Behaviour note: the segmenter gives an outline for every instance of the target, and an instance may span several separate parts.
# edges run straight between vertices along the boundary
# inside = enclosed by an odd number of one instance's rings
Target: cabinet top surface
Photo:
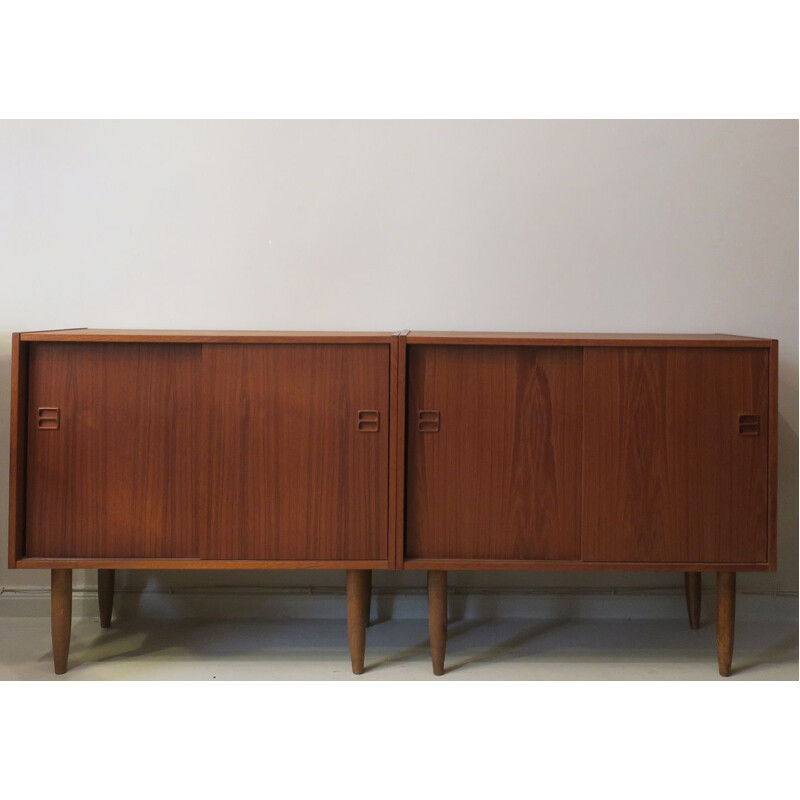
[[[20,333],[21,341],[98,342],[159,342],[182,343],[271,343],[318,343],[322,342],[335,343],[389,343],[394,335],[390,332],[358,332],[288,331],[225,331],[203,330],[154,330],[77,328],[61,330],[28,332]]]
[[[461,344],[512,345],[516,344],[582,346],[700,346],[735,347],[769,347],[771,339],[725,334],[658,334],[636,333],[579,333],[557,332],[536,333],[526,332],[466,332],[410,331],[407,338],[409,344]]]
[[[412,331],[406,332],[408,344],[499,345],[598,346],[705,346],[728,347],[769,347],[772,340],[768,339],[727,334],[648,334],[626,333],[589,333],[475,332]],[[21,341],[100,342],[249,343],[388,343],[398,334],[387,332],[257,331],[148,330],[76,328],[60,330],[28,332],[20,333]]]

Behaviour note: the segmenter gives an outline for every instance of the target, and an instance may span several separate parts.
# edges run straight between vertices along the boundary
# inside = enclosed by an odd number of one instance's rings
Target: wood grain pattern
[[[197,557],[198,551],[195,487],[196,375],[200,362],[200,347],[183,345],[87,344],[60,344],[38,343],[30,345],[26,555],[36,557]],[[42,406],[60,407],[60,430],[36,430],[33,410]]]
[[[55,674],[63,674],[67,671],[71,630],[72,606],[72,569],[53,569],[51,573],[51,636]]]
[[[16,333],[12,337],[11,405],[10,436],[9,511],[8,542],[8,561],[10,569],[16,567],[18,559],[24,556],[25,507],[26,485],[27,441],[28,352],[29,346],[21,341],[20,334]]]
[[[767,487],[768,353],[767,349],[599,348],[586,351],[584,359],[583,540],[583,561],[767,563]],[[761,436],[741,436],[738,430],[739,414],[756,414],[762,417]]]
[[[356,558],[303,557],[299,558],[226,558],[213,562],[216,569],[263,568],[383,568],[403,565],[404,493],[405,454],[403,431],[405,417],[406,341],[417,342],[412,351],[428,336],[446,336],[453,345],[481,341],[502,352],[506,341],[515,344],[552,342],[561,349],[587,342],[587,354],[625,345],[624,350],[639,341],[650,352],[677,350],[677,344],[702,352],[724,353],[756,348],[769,353],[769,412],[762,425],[762,435],[751,440],[767,441],[768,471],[767,557],[758,561],[721,559],[717,560],[704,553],[700,562],[696,552],[657,561],[632,561],[625,559],[577,562],[568,558],[521,557],[517,554],[466,557],[412,556],[405,565],[412,569],[531,569],[538,570],[675,569],[697,571],[773,570],[776,564],[777,430],[778,345],[777,341],[720,335],[678,335],[664,336],[601,334],[424,334],[403,332],[394,337],[385,334],[300,332],[100,331],[84,330],[32,332],[12,337],[12,403],[9,565],[25,568],[135,568],[200,569],[209,567],[198,548],[193,555],[176,557],[139,551],[134,555],[113,555],[83,548],[78,555],[39,554],[25,550],[26,484],[26,448],[28,428],[27,368],[29,350],[60,341],[59,337],[74,336],[82,348],[90,345],[92,336],[107,337],[113,349],[137,337],[165,343],[183,341],[241,343],[253,342],[368,343],[374,335],[384,343],[397,341],[396,353],[390,344],[389,374],[397,386],[396,394],[389,394],[389,428],[397,437],[390,436],[388,463],[390,491],[387,514],[388,538],[386,553],[380,557]],[[91,545],[90,536],[85,536],[84,544]],[[203,385],[203,375],[198,376],[199,385]],[[198,495],[204,490],[200,480]],[[202,520],[194,529],[199,532]]]
[[[735,613],[736,572],[719,572],[717,576],[717,646],[719,673],[724,677],[730,676],[731,672],[734,641]]]
[[[577,559],[580,555],[580,445],[581,441],[582,351],[577,348],[564,348],[408,346],[408,388],[406,558],[517,559]],[[418,411],[436,409],[440,415],[439,433],[420,432],[416,423]]]
[[[203,559],[277,559],[387,560],[389,435],[389,347],[385,345],[203,345],[204,418],[200,460],[205,466],[200,494]],[[380,413],[380,430],[374,434],[357,431],[357,410],[374,409]]]
[[[115,577],[115,571],[112,569],[99,569],[97,577],[99,614],[101,628],[110,628],[113,612],[113,608]]]
[[[687,571],[684,575],[685,579],[685,592],[689,619],[691,629],[699,629],[700,625],[702,594],[702,572]]]
[[[433,671],[435,675],[440,676],[444,674],[444,665],[446,652],[447,634],[447,572],[443,570],[428,571],[427,579],[428,593],[429,637]]]

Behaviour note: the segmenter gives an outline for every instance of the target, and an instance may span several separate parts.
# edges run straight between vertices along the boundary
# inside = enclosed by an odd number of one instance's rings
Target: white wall
[[[556,122],[67,122],[0,123],[0,462],[8,463],[10,332],[75,326],[270,329],[424,329],[663,332],[728,332],[781,339],[779,572],[742,577],[745,590],[798,590],[798,126],[796,121]],[[461,574],[453,580],[464,585],[674,586],[680,577],[666,574]],[[341,573],[169,573],[127,574],[128,586],[194,586],[221,583],[280,584],[341,583]],[[46,572],[1,570],[0,586],[45,585]],[[420,585],[423,575],[378,575],[375,584]],[[2,545],[6,542],[7,470],[0,486]],[[76,584],[93,579],[88,573],[76,576]]]

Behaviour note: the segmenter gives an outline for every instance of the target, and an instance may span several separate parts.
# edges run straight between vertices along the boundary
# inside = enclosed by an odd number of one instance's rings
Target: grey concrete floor
[[[429,660],[426,619],[376,621],[368,630],[365,674],[351,675],[345,620],[115,620],[110,629],[100,630],[97,618],[74,619],[68,673],[60,677],[53,674],[48,618],[0,618],[0,680],[533,680],[798,680],[798,631],[796,622],[744,621],[737,623],[733,675],[728,679],[718,677],[714,625],[707,623],[693,632],[683,620],[556,619],[552,620],[494,619],[456,621],[450,625],[445,676],[434,679]]]

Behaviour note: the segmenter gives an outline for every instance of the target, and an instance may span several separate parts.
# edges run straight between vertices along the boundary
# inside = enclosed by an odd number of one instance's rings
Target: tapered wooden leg
[[[687,606],[690,624],[691,629],[699,629],[700,625],[701,609],[702,573],[698,572],[685,572],[685,590]]]
[[[115,573],[114,569],[99,569],[97,577],[100,624],[102,628],[106,628],[110,627],[112,617],[114,593]]]
[[[447,572],[442,570],[433,570],[427,572],[428,588],[429,634],[433,671],[436,676],[444,675],[444,667],[447,633]]]
[[[736,572],[717,572],[717,643],[719,670],[720,675],[727,677],[731,675],[731,668],[734,638],[735,606]]]
[[[372,570],[365,570],[366,574],[366,588],[364,594],[364,623],[365,627],[369,627],[370,623],[371,593],[372,594]]]
[[[64,674],[67,670],[69,648],[71,632],[72,599],[72,569],[52,569],[51,574],[51,634],[55,674]]]
[[[371,570],[348,570],[346,576],[348,632],[352,669],[354,674],[362,674],[364,670],[364,663],[366,639],[366,621],[365,606],[368,601],[371,576]]]

